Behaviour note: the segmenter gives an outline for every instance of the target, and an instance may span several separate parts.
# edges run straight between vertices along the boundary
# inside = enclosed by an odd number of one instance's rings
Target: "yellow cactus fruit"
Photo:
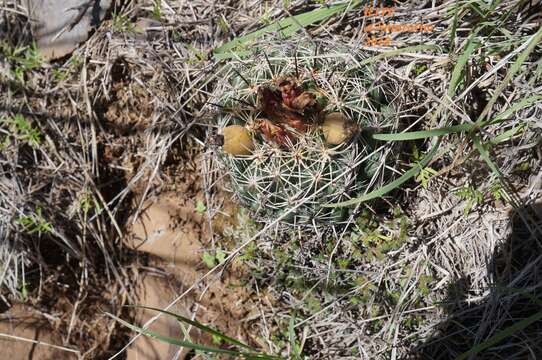
[[[248,130],[242,126],[238,125],[231,125],[224,128],[223,133],[224,140],[223,147],[224,152],[234,155],[249,155],[254,149],[254,144],[251,136]]]
[[[349,120],[342,114],[338,112],[334,112],[326,115],[323,122],[322,129],[327,144],[338,145],[343,143],[350,139],[351,136],[358,130],[358,126],[353,122]]]

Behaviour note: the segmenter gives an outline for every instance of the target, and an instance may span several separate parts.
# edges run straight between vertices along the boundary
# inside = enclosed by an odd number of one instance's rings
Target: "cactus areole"
[[[382,127],[387,120],[379,114],[383,97],[381,88],[374,88],[374,71],[366,66],[360,66],[359,58],[347,51],[327,50],[323,45],[318,52],[312,47],[284,41],[270,44],[246,60],[232,61],[225,66],[224,73],[214,92],[220,111],[216,118],[220,134],[225,135],[226,142],[216,155],[222,170],[229,175],[229,188],[242,205],[250,209],[258,221],[268,223],[280,218],[278,225],[287,228],[293,226],[315,228],[344,223],[350,209],[322,207],[322,205],[347,200],[368,190],[382,160],[383,147],[377,148],[362,131],[366,127]]]

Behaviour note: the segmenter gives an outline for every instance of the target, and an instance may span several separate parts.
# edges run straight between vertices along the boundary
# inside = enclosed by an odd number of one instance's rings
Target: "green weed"
[[[491,185],[489,189],[489,192],[495,201],[501,201],[505,200],[505,193],[501,183],[497,181],[494,181]]]
[[[320,300],[313,294],[309,293],[305,298],[304,302],[305,306],[310,314],[314,314],[319,312],[322,308]]]
[[[134,32],[140,31],[130,19],[127,15],[118,13],[113,11],[112,16],[112,27],[114,31],[119,32],[136,33]]]
[[[3,53],[6,59],[13,64],[14,68],[11,72],[19,82],[23,84],[25,83],[25,77],[27,73],[41,67],[43,63],[43,60],[40,55],[37,46],[35,42],[29,46],[21,47],[12,47],[6,42],[2,42],[0,45],[0,52]]]
[[[104,210],[104,206],[103,206],[98,198],[93,195],[91,189],[85,188],[82,195],[79,201],[79,210],[81,210],[86,217],[93,208],[96,214],[100,214]]]
[[[19,292],[21,296],[22,301],[25,302],[28,300],[28,289],[27,285],[29,285],[23,280],[18,288]]]
[[[204,252],[202,256],[202,260],[207,267],[211,269],[215,267],[216,265],[221,264],[224,262],[227,256],[226,255],[221,249],[217,249],[214,254],[212,254],[208,252]]]
[[[53,67],[52,72],[54,79],[60,82],[66,80],[70,74],[66,71],[58,68],[54,68]]]
[[[352,243],[361,245],[362,256],[366,257],[369,262],[375,259],[383,259],[384,255],[389,252],[400,248],[406,239],[406,233],[408,225],[408,219],[405,215],[401,213],[400,209],[395,209],[393,218],[379,223],[367,210],[363,211],[356,221],[355,228],[351,236]]]
[[[465,185],[457,189],[454,193],[460,198],[467,201],[463,211],[465,216],[469,214],[473,207],[477,204],[482,203],[484,197],[482,192],[472,186]]]
[[[30,122],[21,114],[18,114],[10,118],[0,118],[0,124],[6,123],[9,129],[9,133],[3,141],[4,146],[6,146],[10,143],[9,136],[10,136],[18,140],[26,142],[33,147],[37,148],[41,144],[43,135],[39,129],[32,126]]]
[[[265,25],[270,25],[273,21],[270,15],[270,9],[268,4],[266,1],[265,5],[265,9],[264,13],[260,18],[261,22]]]
[[[418,76],[427,70],[428,68],[426,64],[416,64],[412,70],[416,76]]]
[[[155,0],[153,6],[152,14],[152,18],[153,18],[158,21],[161,21],[163,13],[162,15],[162,13],[161,0]]]
[[[186,61],[190,64],[197,64],[203,62],[206,58],[206,54],[202,51],[198,50],[197,48],[190,44],[186,44],[187,49],[192,53],[193,57],[192,57]]]
[[[422,167],[420,163],[423,158],[416,145],[413,145],[412,158],[414,163],[410,166],[414,167],[416,166],[420,168],[418,175],[414,179],[421,184],[423,188],[428,188],[429,183],[433,176],[437,175],[437,171],[430,167]]]
[[[42,211],[41,207],[37,207],[34,215],[25,215],[18,218],[16,222],[21,225],[22,225],[23,229],[27,234],[31,234],[38,233],[38,235],[50,233],[53,231],[53,227],[50,223],[46,221],[42,215]]]
[[[0,137],[0,150],[4,150],[6,148],[11,144],[10,137],[7,135],[3,135],[5,136]]]
[[[206,209],[206,207],[204,203],[200,200],[198,200],[195,209],[196,213],[200,214],[198,215],[203,215],[205,213]]]

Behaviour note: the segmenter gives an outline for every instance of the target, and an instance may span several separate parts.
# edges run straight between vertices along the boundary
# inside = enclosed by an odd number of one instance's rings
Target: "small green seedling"
[[[41,143],[42,139],[42,135],[39,129],[32,126],[30,122],[21,114],[17,114],[11,118],[0,118],[0,126],[3,122],[8,125],[10,130],[10,135],[19,140],[25,141],[26,142],[33,147],[38,147]],[[7,144],[7,138],[3,141]]]
[[[216,265],[215,257],[209,253],[208,252],[204,252],[202,256],[202,260],[207,267],[210,268],[214,268]]]
[[[230,27],[225,18],[223,15],[221,15],[218,20],[218,25],[221,30],[224,34],[228,34],[230,29]]]
[[[153,6],[152,16],[155,20],[160,21],[161,21],[162,17],[162,13],[161,0],[155,0]]]
[[[464,208],[464,216],[468,215],[474,206],[474,205],[482,203],[483,199],[483,193],[476,189],[472,186],[464,186],[459,188],[454,192],[460,199],[466,200],[466,204]]]
[[[221,249],[217,249],[214,255],[213,255],[208,252],[204,252],[202,256],[202,260],[207,267],[211,269],[212,268],[213,268],[218,264],[223,264],[227,256],[226,255]]]
[[[12,48],[7,42],[3,42],[0,46],[0,52],[4,55],[7,60],[13,64],[14,68],[12,72],[17,81],[23,84],[25,83],[25,74],[42,66],[43,60],[40,55],[35,41],[31,46]]]
[[[421,154],[416,146],[417,145],[413,145],[412,156],[414,163],[412,166],[416,166],[420,167],[420,173],[416,176],[415,180],[421,184],[423,188],[427,188],[431,180],[434,176],[438,174],[438,172],[432,168],[427,166],[423,167],[420,163],[423,158],[422,154]]]
[[[197,64],[201,62],[205,61],[206,57],[205,53],[197,48],[190,44],[186,44],[187,48],[194,56],[195,57],[192,57],[187,61],[191,64]]]
[[[112,25],[113,29],[117,32],[122,32],[133,33],[137,31],[135,24],[131,21],[127,15],[114,12],[112,14]]]
[[[38,206],[36,209],[35,214],[31,215],[27,215],[21,216],[17,219],[17,223],[23,226],[23,230],[28,234],[38,233],[38,235],[49,233],[53,232],[53,226],[48,222],[44,218],[42,214],[42,209]]]
[[[206,207],[204,203],[200,200],[198,200],[196,204],[195,210],[198,214],[203,215],[205,213],[206,209]]]

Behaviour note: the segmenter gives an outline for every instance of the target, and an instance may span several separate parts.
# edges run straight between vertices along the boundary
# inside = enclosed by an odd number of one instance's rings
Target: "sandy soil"
[[[21,359],[45,360],[49,359],[64,359],[69,360],[79,358],[76,354],[56,347],[62,347],[62,339],[54,335],[44,320],[29,307],[22,305],[15,305],[7,312],[0,315],[0,334],[9,334],[10,337],[0,336],[1,359]]]
[[[196,208],[197,201],[204,199],[199,185],[202,181],[192,182],[190,181],[177,183],[177,191],[165,192],[154,198],[148,199],[136,221],[129,221],[126,240],[126,245],[140,252],[151,254],[151,266],[156,271],[147,273],[139,285],[139,295],[138,304],[147,306],[165,308],[209,270],[202,262],[202,255],[205,250],[210,248],[210,239],[227,222],[232,220],[220,215],[216,226],[211,227],[205,214],[197,213]],[[250,323],[242,320],[258,314],[256,297],[241,286],[240,269],[236,269],[234,275],[233,271],[225,271],[218,277],[201,283],[193,290],[179,300],[171,310],[218,329],[229,335],[250,343],[258,340],[250,338]],[[177,351],[176,347],[160,344],[156,341],[140,337],[129,350],[127,359],[148,359],[167,358]],[[175,320],[162,318],[150,328],[162,334],[182,338],[182,332]],[[190,331],[192,340],[215,346],[209,337],[195,331]],[[156,314],[141,310],[137,315],[137,322],[142,324]]]

